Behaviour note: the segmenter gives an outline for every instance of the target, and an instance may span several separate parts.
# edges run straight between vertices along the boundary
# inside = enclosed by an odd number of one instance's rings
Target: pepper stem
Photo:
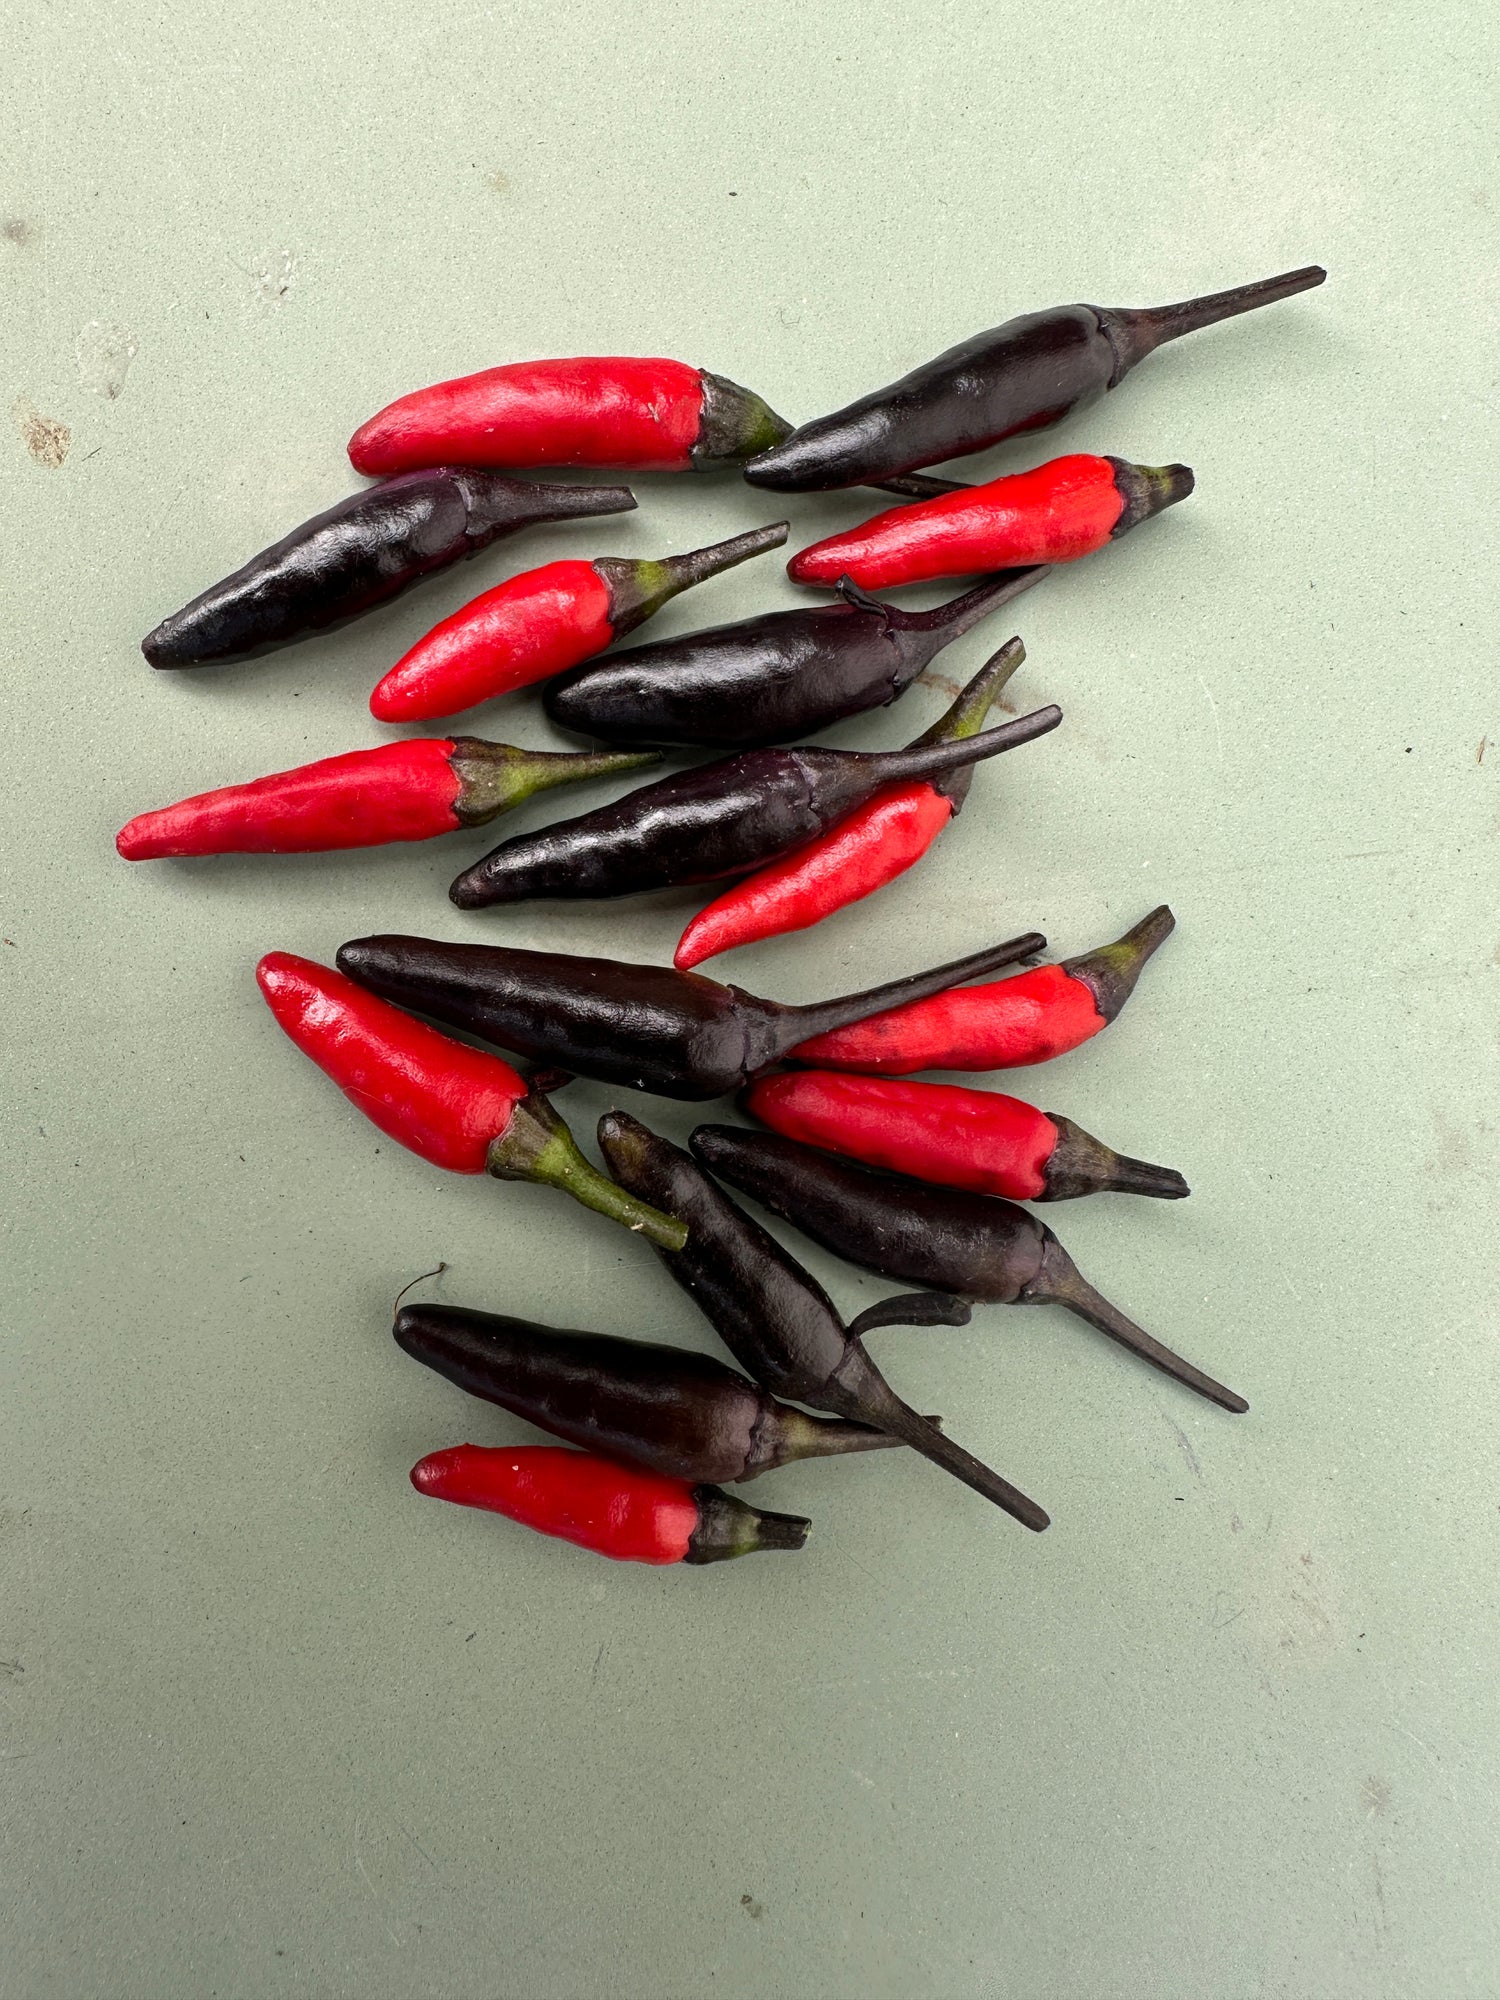
[[[616,638],[642,624],[676,594],[755,556],[786,543],[790,523],[780,521],[702,548],[655,560],[615,558],[600,558],[591,565],[610,593],[609,623]]]
[[[903,1447],[903,1440],[877,1428],[835,1417],[817,1417],[787,1405],[778,1405],[774,1435],[766,1440],[770,1450],[755,1468],[759,1472],[806,1459]]]
[[[1124,502],[1120,515],[1110,533],[1110,539],[1117,539],[1141,523],[1190,495],[1194,490],[1195,478],[1191,468],[1181,464],[1158,467],[1145,467],[1111,457],[1108,461],[1114,469],[1114,483]]]
[[[1183,335],[1322,285],[1327,275],[1324,267],[1310,266],[1192,300],[1151,309],[1093,308],[1116,356],[1116,366],[1108,387],[1115,387],[1125,374],[1159,346]]]
[[[1017,1303],[1057,1302],[1149,1364],[1228,1411],[1239,1414],[1249,1411],[1247,1401],[1156,1340],[1124,1315],[1086,1281],[1058,1239],[1048,1229],[1039,1273],[1021,1291]]]
[[[991,611],[1021,595],[1049,573],[1051,565],[1030,565],[999,571],[976,587],[924,612],[911,612],[880,602],[892,626],[900,630],[941,635],[941,645],[945,646],[963,635]]]
[[[1034,931],[936,968],[853,994],[784,1009],[778,1012],[774,1051],[766,1057],[767,1065],[816,1035],[828,1033],[894,1007],[924,999],[953,986],[966,984],[1046,950],[1046,938]]]
[[[598,1171],[582,1154],[572,1133],[544,1093],[534,1087],[515,1106],[506,1131],[490,1143],[485,1170],[499,1179],[534,1181],[558,1188],[582,1204],[645,1236],[660,1249],[681,1251],[689,1235],[685,1224],[640,1201]]]
[[[902,782],[913,779],[933,779],[1035,740],[1057,728],[1062,720],[1062,711],[1055,705],[1048,705],[995,728],[980,731],[964,739],[933,744],[919,743],[897,751],[847,754],[860,756],[868,767],[878,766],[881,783]]]
[[[909,473],[884,480],[867,482],[872,490],[886,491],[907,499],[920,500],[940,497],[951,492],[972,489],[973,482],[953,480],[922,473]]]
[[[1099,1014],[1107,1024],[1114,1021],[1130,997],[1144,966],[1175,928],[1175,918],[1169,907],[1161,904],[1118,940],[1081,956],[1061,962],[1063,970],[1086,985],[1093,994]]]
[[[790,436],[794,427],[771,408],[762,397],[727,378],[706,370],[700,372],[702,401],[699,432],[689,454],[694,470],[706,470],[727,465],[738,465],[764,451],[772,449]]]
[[[1173,1170],[1116,1153],[1063,1115],[1044,1113],[1057,1130],[1056,1145],[1043,1170],[1046,1187],[1036,1200],[1064,1200],[1099,1192],[1125,1192],[1165,1199],[1185,1198],[1191,1191],[1183,1177]]]
[[[693,1489],[699,1517],[683,1560],[689,1564],[706,1564],[754,1552],[802,1549],[812,1526],[808,1518],[758,1509],[709,1484]]]
[[[517,806],[536,793],[563,784],[624,773],[661,761],[659,752],[546,753],[469,737],[456,738],[447,762],[459,779],[459,790],[451,809],[461,825],[480,825]]]
[[[908,747],[912,748],[966,739],[979,731],[993,703],[1026,658],[1025,648],[1019,636],[1009,639],[970,680],[947,711]]]

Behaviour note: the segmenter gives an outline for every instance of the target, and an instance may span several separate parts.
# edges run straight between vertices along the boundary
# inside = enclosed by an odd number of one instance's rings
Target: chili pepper
[[[898,1446],[902,1441],[881,1431],[839,1419],[815,1418],[778,1401],[714,1358],[672,1347],[587,1332],[559,1331],[519,1319],[458,1308],[427,1305],[405,1308],[395,1316],[394,1337],[404,1351],[472,1395],[486,1399],[576,1445],[690,1483],[743,1482],[795,1460]]]
[[[624,651],[561,676],[546,689],[543,705],[552,721],[576,733],[615,742],[702,745],[745,748],[792,740],[896,699],[942,649],[1048,573],[1044,566],[1003,573],[929,611],[911,612],[870,597],[852,583],[840,583],[840,603],[771,613]]]
[[[274,952],[262,958],[256,970],[260,988],[280,1027],[381,1131],[433,1164],[457,1172],[533,1181],[561,1188],[579,1202],[663,1244],[680,1248],[686,1236],[682,1223],[640,1203],[593,1168],[535,1080],[530,1085],[500,1058],[456,1042],[357,986],[342,974],[290,954]]]
[[[686,1248],[661,1258],[668,1272],[704,1312],[739,1363],[771,1393],[886,1431],[908,1444],[1035,1531],[1049,1525],[1044,1510],[899,1399],[863,1347],[862,1334],[886,1324],[965,1323],[971,1310],[964,1301],[920,1294],[882,1301],[845,1326],[827,1295],[806,1270],[719,1189],[690,1156],[624,1113],[613,1111],[601,1118],[597,1135],[607,1161],[621,1183],[648,1200],[667,1200],[690,1226]]]
[[[973,769],[965,768],[933,781],[918,779],[885,787],[818,837],[728,888],[689,923],[674,954],[674,963],[683,970],[739,945],[808,927],[886,885],[919,861],[966,799]],[[950,709],[907,748],[966,739],[979,731],[991,705],[1026,656],[1020,640],[1013,637],[971,680]]]
[[[445,716],[572,668],[644,622],[675,594],[787,540],[787,522],[748,532],[712,546],[655,560],[617,558],[554,562],[515,577],[481,595],[429,631],[381,680],[370,697],[370,710],[379,720],[396,723]]]
[[[792,1051],[790,1059],[800,1064],[900,1076],[924,1069],[959,1071],[1016,1067],[1046,1062],[1082,1044],[1111,1023],[1125,1006],[1146,963],[1176,926],[1171,910],[1163,904],[1114,943],[1056,965],[1042,966],[987,985],[952,989],[807,1040]]]
[[[1027,471],[934,499],[888,509],[858,527],[809,546],[787,563],[788,576],[800,583],[833,584],[846,574],[863,588],[878,589],[1011,565],[1065,563],[1088,555],[1193,492],[1193,474],[1187,466],[1143,467],[1115,458],[1073,453]]]
[[[1022,316],[966,340],[896,381],[821,419],[804,425],[747,464],[744,476],[755,485],[790,491],[809,491],[879,481],[960,455],[977,452],[1019,432],[1045,428],[1114,387],[1155,348],[1182,335],[1319,285],[1327,274],[1316,265],[1183,303],[1154,309],[1104,309],[1080,304]]]
[[[668,359],[593,356],[512,363],[448,380],[399,398],[361,425],[349,442],[349,459],[361,474],[387,474],[452,462],[491,467],[593,466],[645,471],[700,471],[738,465],[786,437],[792,428],[758,396],[721,376]]]
[[[116,837],[117,851],[127,860],[237,853],[313,852],[418,840],[488,822],[541,790],[578,780],[617,774],[658,760],[649,754],[577,754],[534,752],[473,738],[413,739],[330,757],[292,770],[198,795],[131,820]]]
[[[528,483],[460,465],[401,476],[350,496],[298,527],[158,625],[142,642],[142,652],[154,668],[182,668],[245,658],[352,618],[403,592],[422,578],[531,524],[634,510],[637,503],[628,487]]]
[[[411,1471],[411,1482],[420,1494],[496,1513],[616,1560],[656,1565],[709,1563],[763,1550],[796,1550],[804,1546],[811,1524],[806,1518],[756,1509],[709,1485],[698,1485],[556,1446],[488,1448],[465,1444],[425,1456]]]
[[[1005,1304],[1058,1303],[1146,1361],[1227,1410],[1243,1414],[1249,1404],[1135,1325],[1086,1281],[1050,1228],[1011,1202],[878,1173],[778,1136],[725,1125],[703,1125],[691,1134],[691,1151],[711,1171],[840,1256],[891,1280],[935,1286],[942,1293]]]
[[[787,1006],[699,976],[656,966],[506,947],[457,944],[404,936],[374,936],[351,941],[338,950],[338,968],[375,993],[507,1049],[607,1081],[682,1099],[705,1099],[733,1092],[804,1039],[814,1023],[849,1022],[899,996],[936,992],[949,983],[1023,959],[1046,946],[1040,934],[1030,933],[958,961],[860,993],[804,1006]]]
[[[1052,705],[966,740],[880,754],[818,748],[760,749],[672,775],[582,816],[504,842],[454,880],[449,896],[462,909],[540,897],[615,897],[667,886],[712,880],[754,869],[823,832],[877,791],[894,782],[941,776],[1046,734],[1061,722],[1061,710]]]
[[[1177,1172],[1117,1154],[1060,1114],[1044,1114],[1014,1097],[964,1087],[808,1070],[765,1077],[751,1083],[743,1097],[747,1109],[783,1136],[918,1179],[1015,1200],[1062,1200],[1097,1192],[1118,1191],[1174,1199],[1188,1195],[1188,1185]]]

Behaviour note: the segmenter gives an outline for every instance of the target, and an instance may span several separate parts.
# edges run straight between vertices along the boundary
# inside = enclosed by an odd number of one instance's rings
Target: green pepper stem
[[[643,623],[675,595],[717,574],[785,543],[791,526],[785,520],[740,534],[716,544],[658,559],[599,558],[591,565],[610,593],[609,623],[616,639]]]
[[[545,1095],[534,1088],[514,1108],[507,1130],[490,1143],[485,1169],[496,1178],[536,1182],[559,1188],[583,1205],[648,1238],[656,1247],[677,1252],[685,1246],[689,1232],[683,1223],[642,1202],[599,1172],[582,1154],[570,1130]]]
[[[700,1517],[683,1560],[689,1564],[705,1564],[759,1551],[800,1550],[805,1544],[812,1525],[808,1518],[758,1509],[710,1485],[695,1487],[693,1495]]]
[[[459,790],[451,809],[462,825],[480,825],[517,806],[536,793],[560,785],[633,771],[660,761],[658,752],[538,752],[470,737],[456,737],[448,761],[459,780]]]
[[[1119,939],[1093,951],[1062,962],[1063,970],[1086,985],[1093,993],[1097,1009],[1105,1022],[1113,1022],[1128,1001],[1147,962],[1175,928],[1175,917],[1167,905],[1158,906]]]

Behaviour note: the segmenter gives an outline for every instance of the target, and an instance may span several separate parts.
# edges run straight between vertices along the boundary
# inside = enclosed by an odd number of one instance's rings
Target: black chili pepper
[[[907,1443],[1035,1531],[1048,1526],[1048,1516],[1034,1502],[939,1431],[897,1397],[864,1348],[861,1335],[878,1325],[965,1323],[968,1304],[929,1293],[882,1301],[845,1326],[828,1296],[805,1270],[721,1191],[690,1156],[624,1113],[614,1111],[600,1119],[598,1142],[619,1182],[646,1199],[670,1198],[670,1207],[690,1229],[686,1247],[662,1260],[671,1277],[696,1301],[740,1364],[772,1393],[886,1431]]]

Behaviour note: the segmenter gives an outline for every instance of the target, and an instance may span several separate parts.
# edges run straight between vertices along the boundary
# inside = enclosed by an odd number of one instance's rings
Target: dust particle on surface
[[[283,304],[293,289],[297,275],[296,258],[288,249],[267,253],[253,261],[246,269],[258,298],[269,304]]]
[[[512,181],[508,173],[500,169],[495,169],[485,174],[485,185],[498,195],[506,195],[511,191]]]
[[[33,461],[46,469],[59,469],[67,458],[72,440],[71,428],[59,420],[43,416],[25,397],[16,399],[13,412],[23,441]]]
[[[764,1906],[751,1895],[747,1893],[741,1896],[740,1901],[741,1906],[753,1920],[759,1921],[764,1913]]]
[[[25,248],[34,241],[38,233],[34,226],[21,217],[15,216],[7,218],[0,226],[0,237],[17,248]]]
[[[1391,1787],[1387,1780],[1378,1775],[1369,1777],[1364,1781],[1361,1796],[1366,1818],[1384,1817],[1389,1813],[1391,1802]]]
[[[97,319],[87,323],[80,331],[75,344],[76,363],[79,380],[84,388],[110,401],[120,396],[128,369],[138,350],[138,343],[133,333]]]

